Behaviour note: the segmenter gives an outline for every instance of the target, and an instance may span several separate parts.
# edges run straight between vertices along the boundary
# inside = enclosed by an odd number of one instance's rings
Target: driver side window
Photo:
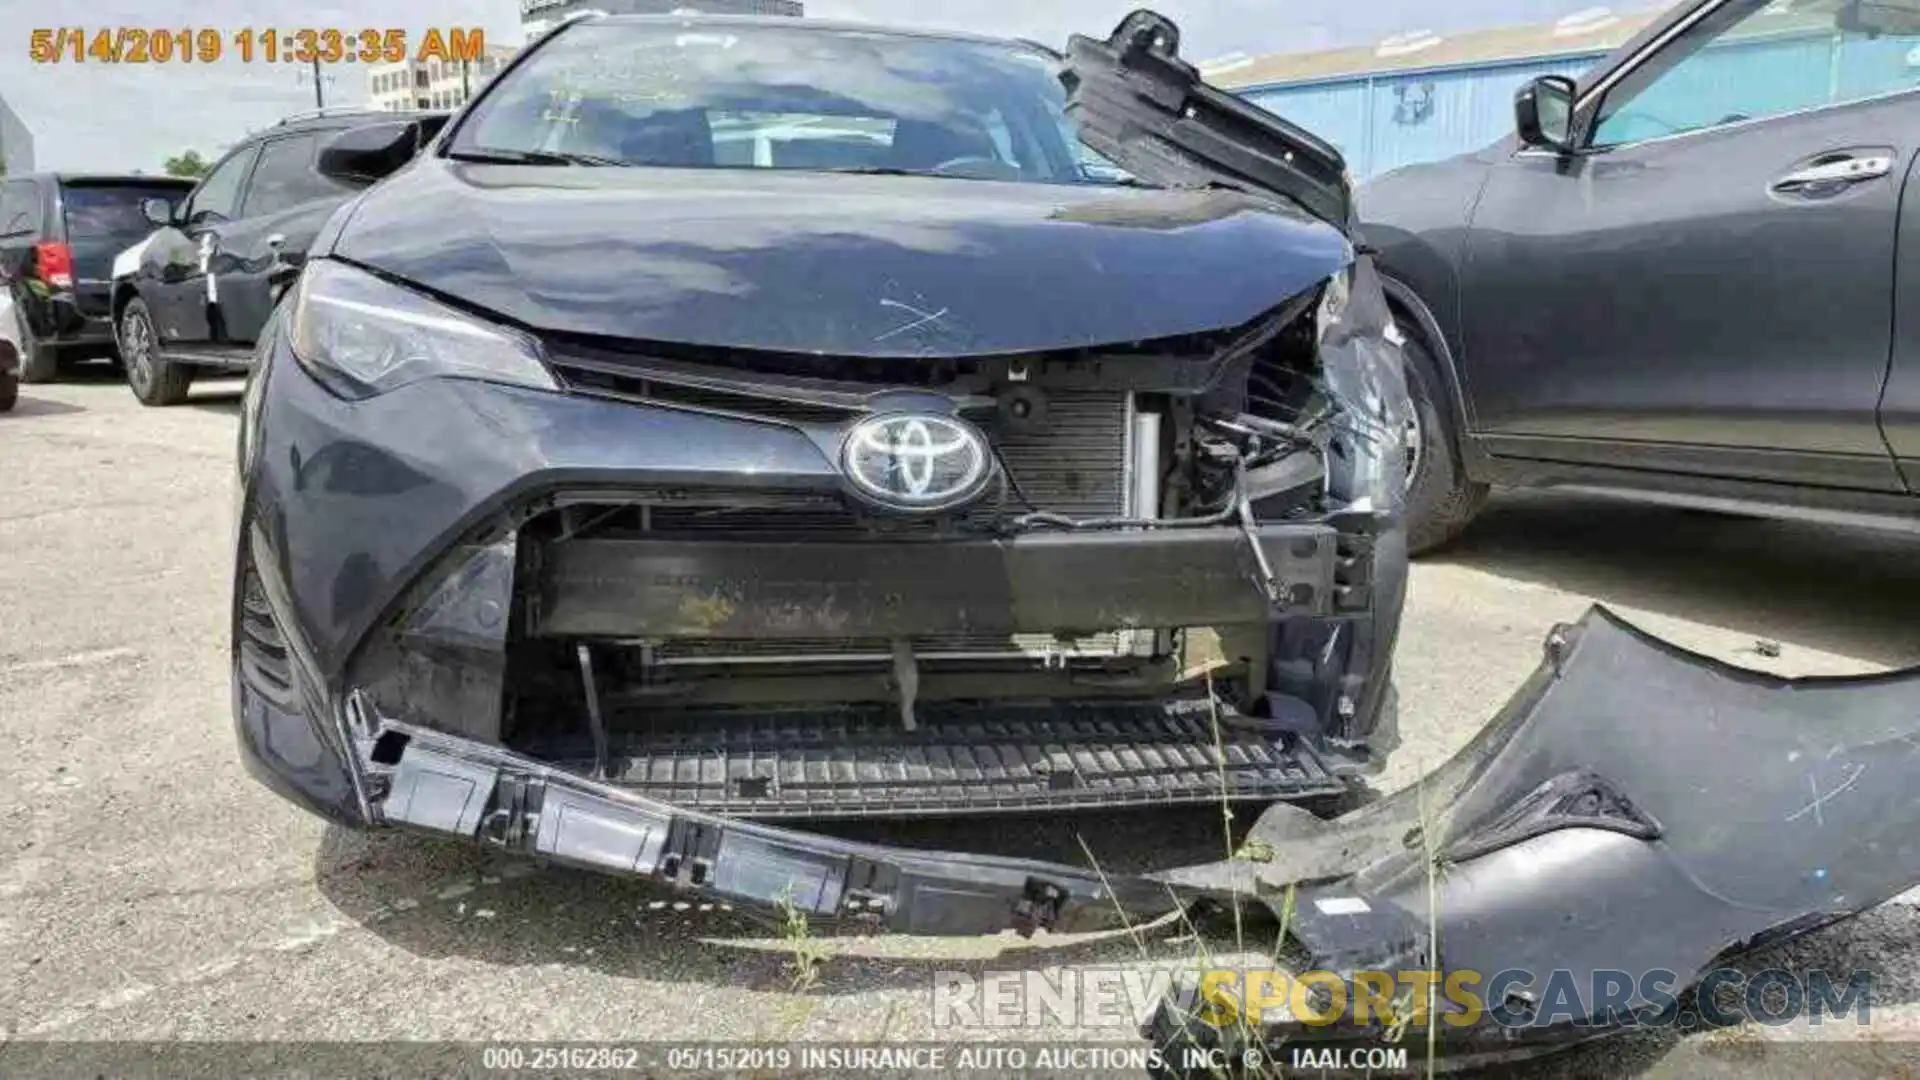
[[[1920,10],[1908,3],[1785,4],[1763,0],[1729,0],[1617,82],[1603,99],[1589,144],[1596,147],[1614,146],[1884,95],[1920,86],[1920,71],[1909,65],[1908,57],[1920,42]],[[1861,9],[1884,21],[1891,12],[1895,21],[1872,26],[1860,26]]]
[[[250,146],[235,153],[216,166],[193,193],[186,211],[186,222],[196,224],[210,220],[229,220],[235,217],[242,183],[257,153],[257,147]]]

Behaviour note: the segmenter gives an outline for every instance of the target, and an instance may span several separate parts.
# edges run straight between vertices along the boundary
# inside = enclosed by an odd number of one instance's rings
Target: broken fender
[[[1275,897],[1297,885],[1289,931],[1310,957],[1306,969],[1338,972],[1429,970],[1476,973],[1486,1015],[1475,1023],[1441,1023],[1442,1047],[1465,1058],[1512,1055],[1558,1046],[1655,1019],[1674,1002],[1641,979],[1649,973],[1672,973],[1666,989],[1677,995],[1722,961],[1870,908],[1920,881],[1920,669],[1863,677],[1786,679],[1725,665],[1651,637],[1599,607],[1575,625],[1554,630],[1541,668],[1477,737],[1443,767],[1393,797],[1329,823],[1281,806],[1267,812],[1253,830],[1272,861],[1193,868],[1168,875],[1184,889],[1231,890]],[[1311,1026],[1291,1018],[1262,1032],[1270,1040],[1378,1039],[1381,1027]],[[1164,1005],[1153,1031],[1161,1039],[1235,1040],[1243,1033],[1197,1025]],[[1633,983],[1604,1003],[1589,991],[1611,972],[1626,972]],[[1547,991],[1549,980],[1578,990],[1571,1004]]]

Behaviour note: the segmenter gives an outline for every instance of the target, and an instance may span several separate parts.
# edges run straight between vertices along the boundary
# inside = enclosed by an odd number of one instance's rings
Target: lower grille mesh
[[[755,817],[819,817],[1201,803],[1221,800],[1292,798],[1341,792],[1343,785],[1310,750],[1285,737],[1226,727],[1215,734],[1208,705],[1198,699],[1177,701],[1010,705],[986,708],[928,703],[921,708],[918,729],[905,732],[891,706],[764,713],[705,709],[696,714],[651,713],[639,728],[613,731],[611,780],[647,796],[705,810]],[[576,759],[574,747],[535,747],[536,755],[564,763]]]

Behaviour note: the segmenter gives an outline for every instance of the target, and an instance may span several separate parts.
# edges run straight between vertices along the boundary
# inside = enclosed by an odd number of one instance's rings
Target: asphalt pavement
[[[268,794],[241,770],[229,717],[226,644],[238,383],[209,383],[181,408],[145,409],[104,369],[72,384],[26,387],[16,412],[0,416],[0,888],[0,1011],[6,1039],[471,1039],[480,1040],[1073,1038],[1129,1040],[1131,1029],[934,1029],[930,1001],[934,972],[1177,963],[1196,948],[1177,924],[1133,937],[922,939],[820,932],[807,946],[822,953],[813,985],[795,993],[791,941],[767,918],[685,902],[649,886],[516,862],[457,845],[335,829]],[[1546,630],[1599,599],[1675,641],[1753,667],[1792,673],[1845,673],[1920,663],[1920,565],[1913,542],[1869,534],[1550,496],[1502,496],[1455,550],[1416,565],[1398,662],[1406,743],[1381,784],[1400,786],[1453,752],[1535,667]],[[1082,837],[1110,871],[1210,857],[1222,850],[1217,808],[1018,818],[987,829],[968,821],[869,826],[863,834],[901,844],[997,850],[1079,862]],[[1915,909],[1903,899],[1775,951],[1771,963],[1876,971],[1874,1024],[1819,1036],[1859,1043],[1910,1037],[1920,1015]],[[1532,1069],[1535,1075],[1690,1074],[1734,1060],[1740,1073],[1765,1072],[1763,1047],[1807,1033],[1743,1028],[1690,1039],[1640,1037]]]

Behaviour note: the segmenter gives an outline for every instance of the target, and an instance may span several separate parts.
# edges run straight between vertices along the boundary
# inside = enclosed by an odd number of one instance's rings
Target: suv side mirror
[[[411,121],[383,121],[346,130],[327,143],[320,152],[317,167],[320,174],[350,185],[371,184],[397,171],[414,157],[424,141],[420,127]]]
[[[167,199],[156,197],[141,199],[140,207],[145,219],[156,226],[165,227],[173,222],[173,206]]]
[[[1514,105],[1518,135],[1523,145],[1540,147],[1564,153],[1572,149],[1572,124],[1576,85],[1573,79],[1560,75],[1543,75],[1533,79],[1516,93]]]

